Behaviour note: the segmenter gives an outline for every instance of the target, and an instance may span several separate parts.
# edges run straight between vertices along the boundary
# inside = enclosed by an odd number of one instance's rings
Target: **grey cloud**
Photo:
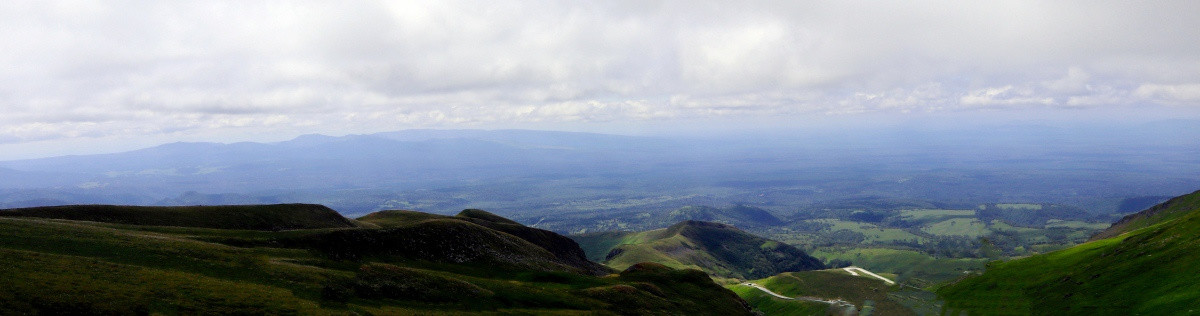
[[[701,1],[643,1],[584,3],[548,1],[494,2],[243,2],[38,2],[15,2],[0,9],[0,44],[9,49],[0,51],[0,137],[10,141],[154,133],[224,133],[228,129],[349,131],[472,124],[479,126],[517,122],[611,122],[767,115],[939,112],[990,108],[1096,108],[1144,103],[1190,108],[1200,103],[1200,5],[1193,1],[1127,3],[1075,1],[967,3],[957,2],[795,1],[736,3]]]

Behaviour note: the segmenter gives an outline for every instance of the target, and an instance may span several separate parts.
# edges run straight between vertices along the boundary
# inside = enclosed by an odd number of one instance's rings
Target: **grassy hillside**
[[[853,276],[840,269],[782,273],[762,279],[747,281],[759,285],[779,294],[790,297],[804,297],[827,300],[841,299],[853,304],[858,314],[881,315],[916,315],[913,311],[900,302],[902,296],[895,293],[900,287],[891,286],[878,279],[862,276]],[[786,300],[774,297],[761,297],[762,291],[745,285],[738,284],[727,286],[732,290],[742,296],[757,309],[769,315],[811,315],[842,311],[839,307],[830,304],[799,300]]]
[[[982,275],[968,278],[940,289],[938,294],[945,299],[947,308],[952,311],[967,311],[973,314],[1114,315],[1156,315],[1193,313],[1200,310],[1200,274],[1194,273],[1200,270],[1200,239],[1200,191],[1177,198],[1123,220],[1126,225],[1115,225],[1117,231],[1127,231],[1114,237],[1096,240],[1068,249],[1011,261],[992,263]]]
[[[354,223],[333,210],[321,205],[303,204],[276,204],[270,205],[194,206],[153,207],[147,206],[77,205],[26,208],[0,210],[0,216],[48,218],[139,225],[169,226],[256,230],[280,230],[354,227]]]
[[[745,302],[698,271],[679,270],[657,265],[636,265],[620,273],[597,276],[595,272],[563,262],[562,256],[583,254],[578,247],[561,254],[515,235],[472,222],[480,219],[500,225],[513,225],[474,211],[461,218],[409,212],[395,212],[364,217],[365,227],[271,231],[136,225],[28,217],[0,217],[0,257],[6,258],[0,276],[0,314],[457,314],[468,312],[523,314],[749,314]]]
[[[576,242],[554,232],[528,227],[502,217],[480,210],[469,209],[454,216],[444,216],[408,211],[381,211],[359,218],[361,222],[380,226],[381,230],[351,230],[326,233],[333,236],[302,237],[301,244],[316,247],[333,256],[394,256],[412,259],[439,261],[446,257],[463,262],[484,259],[503,259],[493,264],[520,266],[524,269],[540,269],[570,271],[599,275],[610,273],[610,269],[589,260]],[[482,255],[487,252],[507,255]],[[497,241],[495,244],[480,241]],[[458,234],[451,237],[445,234]]]
[[[642,235],[635,232],[621,231],[615,232],[600,232],[571,235],[569,237],[578,243],[585,252],[587,259],[598,262],[602,262],[610,251],[618,245],[635,243],[630,238]]]
[[[779,298],[752,287],[738,284],[726,286],[746,301],[755,310],[765,315],[778,316],[802,316],[834,314],[829,312],[833,308],[828,304],[824,303],[800,300],[788,300]]]
[[[678,268],[697,268],[718,277],[743,279],[758,278],[789,271],[800,271],[824,268],[822,263],[795,247],[753,235],[729,225],[695,221],[686,221],[663,229],[627,234],[592,235],[582,238],[588,247],[601,247],[612,245],[605,259],[607,265],[620,269],[642,262],[654,262]],[[601,251],[593,249],[593,253]]]
[[[1200,191],[1196,191],[1191,194],[1180,196],[1167,201],[1140,212],[1128,215],[1119,220],[1110,227],[1093,236],[1091,240],[1099,240],[1114,237],[1124,233],[1178,218],[1187,215],[1197,207],[1200,203]]]
[[[587,273],[596,274],[603,274],[611,272],[609,268],[591,261],[587,257],[585,253],[575,241],[569,238],[547,230],[528,227],[516,222],[482,210],[468,209],[457,214],[454,218],[466,220],[485,227],[512,235],[545,249],[555,256],[555,261],[582,269]]]

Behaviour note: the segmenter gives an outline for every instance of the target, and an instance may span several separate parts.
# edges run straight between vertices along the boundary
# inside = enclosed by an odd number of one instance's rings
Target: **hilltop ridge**
[[[526,226],[481,210],[467,210],[455,217],[408,211],[382,211],[362,217],[358,223],[339,217],[341,223],[354,223],[353,227],[247,230],[270,221],[268,216],[244,225],[232,225],[243,218],[236,210],[287,215],[298,209],[321,210],[325,207],[235,206],[130,208],[111,206],[71,206],[6,212],[20,216],[0,216],[0,257],[6,258],[0,276],[0,314],[281,314],[384,315],[493,313],[506,314],[555,314],[690,315],[694,314],[751,315],[747,303],[699,271],[641,264],[619,272],[586,260],[581,249],[566,237]],[[146,221],[131,222],[132,215],[146,215]],[[262,226],[268,228],[291,227],[280,224]]]
[[[372,237],[356,242],[387,244],[386,240],[397,238],[404,238],[407,245],[426,242],[434,243],[441,239],[471,241],[471,238],[442,236],[416,233],[423,230],[425,226],[440,225],[454,228],[458,234],[474,234],[483,232],[505,242],[513,248],[510,252],[524,254],[527,258],[505,262],[522,265],[535,262],[534,266],[555,270],[576,271],[594,275],[602,275],[613,272],[608,268],[588,260],[583,251],[575,241],[554,232],[528,227],[503,217],[482,210],[467,209],[454,216],[445,216],[409,211],[382,211],[369,214],[358,219],[364,223],[376,225],[384,229],[378,232],[370,233]],[[335,245],[330,245],[330,251],[344,252],[361,247],[353,243],[341,242]],[[471,258],[470,252],[451,255],[445,254],[432,257]],[[420,251],[450,251],[454,249],[444,244],[439,248]],[[363,232],[334,232],[330,234],[366,234]],[[396,253],[405,251],[394,247],[390,251]],[[464,249],[481,250],[463,244]],[[371,252],[373,247],[368,247],[364,252]]]
[[[1175,219],[1180,217],[1185,216],[1194,210],[1196,206],[1200,205],[1200,190],[1189,194],[1176,197],[1142,211],[1122,217],[1110,227],[1092,236],[1089,241],[1099,240],[1114,237],[1121,234]]]
[[[707,272],[716,277],[745,279],[762,278],[783,272],[812,270],[824,268],[822,263],[796,247],[750,234],[728,224],[689,220],[678,223],[666,228],[642,232],[586,234],[570,236],[590,248],[607,248],[607,254],[604,259],[605,264],[620,269],[641,262],[654,262],[678,268],[696,268]],[[588,253],[599,253],[602,249],[590,249]]]
[[[24,208],[0,210],[0,216],[60,219],[138,225],[169,226],[228,229],[263,230],[281,230],[356,227],[355,223],[329,208],[322,205],[308,204],[272,204],[268,205],[181,206],[130,206],[108,205],[73,205]]]

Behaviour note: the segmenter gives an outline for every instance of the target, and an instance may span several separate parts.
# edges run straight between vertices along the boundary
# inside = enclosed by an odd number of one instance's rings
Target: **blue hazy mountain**
[[[361,214],[384,209],[413,209],[444,213],[472,207],[490,209],[523,221],[536,221],[540,214],[571,212],[671,210],[690,205],[728,206],[738,204],[793,210],[836,200],[869,198],[926,200],[971,207],[975,204],[1010,201],[1070,204],[1095,213],[1112,213],[1127,199],[1176,195],[1200,185],[1200,138],[1187,122],[1170,121],[1111,130],[1103,127],[1084,128],[1040,125],[1004,125],[973,127],[869,127],[850,130],[805,129],[717,136],[638,137],[589,133],[513,130],[412,130],[362,135],[332,136],[313,134],[275,143],[174,143],[121,153],[56,157],[0,162],[0,205],[15,207],[80,203],[162,205],[285,203],[321,203],[347,214]]]

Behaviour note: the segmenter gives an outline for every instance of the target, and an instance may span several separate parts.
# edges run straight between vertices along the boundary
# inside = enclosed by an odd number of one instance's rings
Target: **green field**
[[[936,209],[915,209],[913,210],[904,210],[900,212],[899,218],[906,221],[917,222],[933,222],[951,218],[966,217],[976,217],[976,210],[958,210]]]
[[[1060,249],[1081,243],[1110,224],[1096,222],[1080,209],[1056,204],[1015,204],[999,207],[994,204],[982,204],[978,210],[941,208],[853,209],[824,209],[811,214],[801,214],[812,218],[789,222],[783,226],[750,229],[754,233],[803,248],[824,251],[831,249],[880,248],[910,250],[941,258],[981,258],[998,259],[1026,256]]]
[[[1045,226],[1047,228],[1066,228],[1079,229],[1102,230],[1111,226],[1111,224],[1107,223],[1092,223],[1079,221],[1048,220]]]
[[[994,231],[1008,231],[1025,234],[1034,233],[1038,233],[1042,231],[1042,229],[1025,227],[1017,226],[1013,226],[1001,220],[992,220],[988,225],[989,228]]]
[[[933,223],[922,227],[921,230],[932,235],[945,236],[956,236],[977,237],[984,236],[990,233],[986,226],[977,219],[959,218],[955,218]]]
[[[827,231],[834,232],[841,230],[845,230],[861,234],[865,237],[864,244],[873,244],[886,243],[898,241],[920,243],[927,242],[926,238],[916,235],[903,229],[893,228],[885,228],[874,224],[857,222],[834,219],[820,219],[807,221],[809,222],[822,223],[833,225]]]
[[[995,205],[996,207],[1007,210],[1037,211],[1043,209],[1042,205],[1038,204],[1022,203],[1000,203]]]

